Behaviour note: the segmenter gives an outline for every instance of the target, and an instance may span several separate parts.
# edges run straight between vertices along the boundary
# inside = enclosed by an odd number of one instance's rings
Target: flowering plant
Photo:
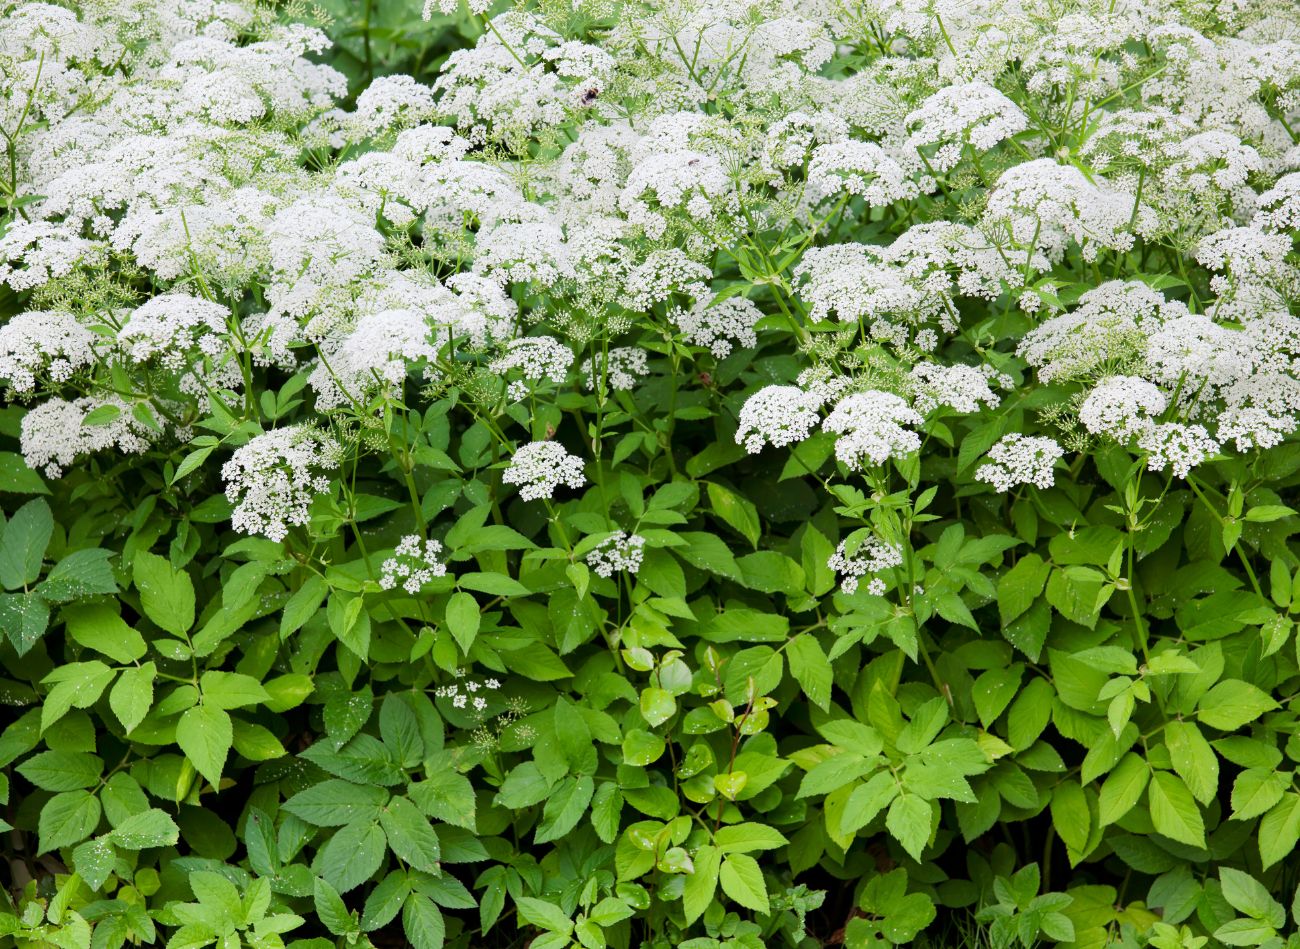
[[[106,949],[163,941],[171,949],[348,945],[715,947],[954,944],[964,932],[997,945],[1300,946],[1293,869],[1300,837],[1300,636],[1300,515],[1289,503],[1300,480],[1300,8],[1287,0],[612,0],[366,2],[360,12],[234,0],[9,2],[0,21],[0,324],[3,695],[17,710],[0,733],[0,800],[16,846],[0,944]]]

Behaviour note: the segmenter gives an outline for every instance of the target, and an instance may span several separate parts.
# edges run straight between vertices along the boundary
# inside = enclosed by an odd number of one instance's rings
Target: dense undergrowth
[[[4,5],[0,26],[0,377],[8,401],[0,416],[0,674],[4,879],[0,947],[389,947],[1121,946],[1300,946],[1300,743],[1299,530],[1300,299],[1300,11],[1287,0],[662,0],[544,0],[515,9],[449,0],[262,6],[250,0],[71,0]]]

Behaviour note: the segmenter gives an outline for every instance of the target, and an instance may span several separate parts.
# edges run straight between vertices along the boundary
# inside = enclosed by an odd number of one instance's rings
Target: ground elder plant
[[[879,946],[1300,947],[1300,548],[1300,317],[1300,8],[1288,0],[559,0],[266,5],[252,0],[72,0],[4,5],[0,23],[0,508],[0,829],[5,833],[0,947],[228,949]]]

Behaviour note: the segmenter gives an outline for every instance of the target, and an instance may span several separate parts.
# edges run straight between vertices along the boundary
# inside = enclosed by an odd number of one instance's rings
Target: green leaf
[[[200,687],[203,697],[203,703],[221,709],[232,709],[270,701],[270,696],[260,682],[251,676],[239,673],[211,670],[203,673],[200,679]]]
[[[1218,683],[1202,696],[1197,705],[1197,717],[1200,722],[1223,731],[1233,731],[1253,721],[1265,712],[1278,707],[1278,703],[1256,686],[1238,679],[1228,679]]]
[[[0,492],[20,494],[37,494],[46,495],[50,493],[43,480],[37,473],[27,466],[22,456],[13,452],[0,452]]]
[[[1043,592],[1051,567],[1036,553],[1026,553],[999,579],[997,587],[997,599],[1000,618],[1004,627],[1023,614]]]
[[[674,553],[689,564],[698,568],[739,582],[743,579],[740,569],[726,544],[715,535],[703,532],[681,532],[678,536],[687,541],[685,545],[672,548]]]
[[[1249,820],[1266,812],[1276,805],[1293,783],[1292,777],[1269,768],[1251,768],[1241,772],[1237,777],[1231,794],[1232,818],[1236,820]]]
[[[79,842],[92,834],[97,826],[102,813],[100,801],[87,790],[76,790],[54,795],[43,807],[38,818],[39,853],[45,853]]]
[[[437,875],[440,871],[441,846],[437,835],[432,826],[411,801],[403,797],[393,797],[380,813],[379,820],[387,837],[389,848],[412,868]]]
[[[1214,938],[1225,945],[1249,947],[1281,944],[1274,929],[1265,923],[1251,919],[1236,919],[1219,926],[1214,932]]]
[[[991,669],[984,672],[976,679],[971,695],[982,725],[987,729],[995,722],[1016,695],[1021,680],[1023,665],[1016,664],[1004,669]]]
[[[165,812],[155,807],[127,818],[116,826],[109,836],[113,843],[127,850],[139,850],[152,847],[171,846],[175,845],[179,838],[179,829],[171,817]]]
[[[331,885],[321,878],[316,878],[313,882],[313,902],[317,917],[330,933],[342,937],[359,929],[355,920],[337,891]]]
[[[411,882],[406,872],[401,870],[393,870],[367,895],[361,916],[360,923],[362,931],[369,932],[387,925],[402,908],[403,903],[411,888]]]
[[[439,768],[431,771],[428,780],[411,784],[407,792],[414,803],[428,816],[474,831],[476,818],[476,798],[472,784],[467,777],[449,768]]]
[[[1068,849],[1071,865],[1075,864],[1087,853],[1089,840],[1093,829],[1093,818],[1086,791],[1075,781],[1065,779],[1053,789],[1050,807],[1053,825]]]
[[[145,719],[153,703],[156,666],[153,662],[147,662],[141,666],[124,669],[110,692],[109,699],[110,707],[128,735]]]
[[[567,935],[573,931],[572,921],[558,906],[548,901],[531,897],[519,897],[514,901],[520,919],[529,924],[548,931]]]
[[[766,914],[770,912],[770,907],[766,885],[759,865],[753,858],[743,854],[729,854],[723,859],[719,873],[719,882],[724,893],[734,901],[747,908],[759,913]]]
[[[1151,818],[1157,832],[1176,841],[1200,848],[1205,848],[1204,824],[1201,813],[1192,795],[1180,778],[1168,772],[1157,771],[1152,777],[1148,790]]]
[[[62,603],[90,596],[117,593],[117,583],[108,561],[113,555],[112,551],[96,548],[79,550],[67,555],[55,565],[37,590],[48,602]]]
[[[1150,767],[1145,760],[1136,754],[1130,752],[1125,754],[1108,776],[1100,791],[1099,800],[1099,824],[1104,827],[1121,819],[1137,804],[1150,779]]]
[[[209,705],[198,705],[187,710],[181,716],[176,728],[176,742],[201,775],[215,788],[219,786],[220,778],[227,756],[233,742],[233,728],[229,714],[224,710]]]
[[[445,941],[445,923],[441,912],[431,899],[414,892],[407,897],[402,910],[403,929],[413,949],[441,949]]]
[[[722,854],[717,848],[709,845],[703,845],[697,851],[694,857],[694,869],[685,879],[682,898],[684,911],[687,923],[691,924],[701,916],[713,901],[720,873]]]
[[[371,785],[360,785],[337,779],[327,779],[297,793],[284,802],[283,807],[287,812],[314,826],[341,826],[354,823],[378,820],[383,808],[388,802],[389,794],[384,788]]]
[[[1223,897],[1231,906],[1247,916],[1265,921],[1274,929],[1281,929],[1286,923],[1285,910],[1281,903],[1273,899],[1266,887],[1248,874],[1230,867],[1219,867],[1219,873]]]
[[[886,816],[886,827],[889,832],[904,848],[914,860],[921,861],[921,855],[930,838],[933,812],[931,803],[914,794],[900,794],[891,804]]]
[[[721,485],[710,482],[706,484],[708,496],[713,513],[747,539],[756,551],[761,533],[761,525],[756,507],[748,500]]]
[[[72,708],[88,708],[97,701],[114,677],[115,671],[96,659],[83,662],[66,663],[56,668],[41,681],[45,684],[54,684],[46,696],[41,708],[40,728],[42,732],[49,728]]]
[[[377,822],[361,821],[340,828],[318,851],[314,869],[332,886],[341,893],[347,893],[372,877],[379,868],[387,851],[385,834]]]
[[[35,786],[48,791],[61,792],[93,787],[99,783],[104,767],[103,758],[85,753],[50,750],[36,754],[14,769]]]
[[[166,559],[146,551],[139,551],[135,557],[133,568],[134,583],[140,595],[141,606],[146,616],[162,629],[183,639],[193,625],[195,617],[195,592],[189,576],[183,571],[174,571]]]
[[[1094,628],[1100,610],[1107,600],[1112,587],[1106,583],[1106,575],[1091,567],[1076,564],[1052,570],[1046,586],[1046,600],[1064,617],[1089,628]]]
[[[851,834],[868,825],[902,792],[899,782],[892,772],[883,770],[873,775],[867,782],[854,788],[844,805],[840,818],[840,831],[845,834]]]
[[[760,823],[747,822],[721,828],[714,836],[715,844],[721,853],[743,853],[759,850],[777,849],[788,844],[788,839],[775,829]]]
[[[816,638],[812,634],[798,634],[791,639],[786,651],[791,673],[799,684],[810,701],[823,710],[829,710],[833,679],[832,667]]]
[[[0,593],[0,627],[18,655],[24,656],[46,632],[49,620],[49,606],[43,598],[35,593]]]
[[[1187,721],[1171,721],[1166,724],[1164,733],[1174,770],[1182,779],[1197,801],[1208,806],[1218,794],[1219,780],[1219,768],[1218,757],[1195,723]]]
[[[542,820],[536,831],[534,839],[537,844],[545,843],[561,838],[573,829],[586,811],[594,794],[594,782],[591,775],[585,774],[577,777],[567,777],[557,785],[546,800]]]
[[[142,635],[126,623],[112,606],[97,603],[64,607],[63,614],[68,634],[81,646],[94,650],[122,664],[131,663],[143,657],[147,650],[147,645]]]
[[[44,554],[52,535],[54,520],[50,507],[44,499],[38,498],[27,502],[14,513],[0,534],[0,584],[7,590],[17,590],[35,582],[40,575]]]
[[[457,576],[457,583],[462,589],[485,593],[494,596],[527,596],[532,592],[527,586],[503,573],[471,572]]]
[[[643,691],[640,698],[640,708],[642,716],[652,727],[656,727],[667,721],[676,711],[677,704],[673,695],[665,689],[650,686]]]
[[[1264,869],[1291,855],[1300,839],[1300,794],[1289,792],[1275,806],[1266,813],[1259,825],[1258,838],[1259,850]]]
[[[73,851],[73,865],[77,873],[93,891],[98,891],[111,874],[116,862],[116,854],[113,848],[105,838],[99,838],[79,844]]]
[[[479,630],[481,615],[477,601],[472,594],[460,590],[451,595],[446,608],[446,621],[449,629],[463,653],[467,655]]]
[[[313,574],[306,579],[285,604],[280,623],[280,636],[283,640],[302,627],[319,609],[329,591],[329,587],[323,578]]]

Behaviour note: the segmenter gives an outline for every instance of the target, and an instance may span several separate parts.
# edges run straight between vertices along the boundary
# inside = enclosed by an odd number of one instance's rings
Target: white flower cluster
[[[1225,449],[1271,448],[1300,429],[1300,275],[1293,232],[1300,224],[1300,152],[1292,135],[1300,108],[1300,21],[1287,3],[1191,0],[1120,4],[927,0],[707,2],[676,0],[623,10],[596,0],[500,12],[469,48],[453,50],[427,85],[405,75],[375,78],[345,112],[346,77],[318,61],[328,37],[254,2],[59,1],[14,3],[0,20],[0,118],[10,157],[0,174],[18,212],[0,235],[0,284],[19,295],[19,312],[0,327],[0,384],[30,407],[20,424],[24,457],[53,477],[92,451],[138,454],[187,440],[228,395],[256,407],[268,370],[307,377],[301,425],[260,435],[226,464],[236,528],[280,538],[299,523],[342,452],[323,432],[333,415],[395,410],[425,382],[479,392],[494,373],[516,403],[541,384],[657,393],[664,341],[682,358],[732,359],[708,379],[725,407],[739,405],[735,440],[751,453],[805,441],[819,428],[836,436],[836,458],[855,471],[915,453],[938,409],[974,415],[994,409],[1011,383],[1052,387],[1052,418],[1144,453],[1149,465],[1181,475]],[[552,441],[522,446],[504,476],[526,499],[585,484],[582,460]],[[976,475],[998,486],[1050,480],[1054,440],[1007,436]],[[460,0],[427,0],[425,15],[459,13]],[[675,387],[702,377],[684,367]]]
[[[919,194],[918,186],[901,165],[876,143],[845,140],[819,145],[813,151],[808,166],[808,187],[815,200],[843,193],[860,197],[870,206],[884,206],[915,197]]]
[[[334,347],[323,345],[319,364],[308,379],[315,392],[318,407],[328,409],[353,401],[362,401],[377,393],[399,391],[410,366],[423,360],[426,364],[425,377],[431,377],[434,371],[429,364],[437,357],[430,326],[421,315],[410,310],[396,309],[365,315],[358,320],[355,329]]]
[[[503,353],[489,364],[491,371],[503,376],[511,372],[518,372],[523,378],[510,381],[507,392],[515,402],[527,396],[529,389],[525,381],[535,383],[548,380],[558,385],[566,380],[568,371],[574,360],[574,354],[568,347],[551,337],[542,336],[516,338],[506,342]]]
[[[631,534],[621,530],[614,532],[586,555],[586,562],[599,576],[607,578],[618,572],[624,572],[635,575],[640,568],[644,553],[645,538],[635,533]]]
[[[96,334],[69,312],[28,311],[14,316],[0,330],[0,380],[17,394],[31,393],[39,380],[55,385],[68,381],[73,374],[92,365],[96,357]]]
[[[734,342],[747,349],[757,346],[755,326],[764,315],[753,302],[739,296],[732,296],[720,300],[698,301],[690,308],[674,308],[670,314],[688,342],[695,345],[706,347],[718,360],[730,355]]]
[[[425,584],[436,577],[446,576],[447,566],[439,559],[443,551],[443,546],[437,539],[422,540],[419,535],[405,535],[394,550],[394,556],[385,560],[381,565],[380,588],[391,591],[400,582],[404,590],[411,595],[417,595]]]
[[[52,478],[60,477],[65,469],[84,455],[110,449],[129,454],[138,454],[146,450],[157,436],[156,429],[144,423],[135,411],[141,403],[132,404],[115,394],[103,397],[88,396],[70,400],[52,398],[31,408],[22,418],[20,435],[23,457],[28,466]]]
[[[331,482],[325,473],[338,467],[341,460],[341,449],[329,435],[308,425],[298,425],[274,430],[258,435],[236,450],[222,468],[227,498],[234,507],[231,525],[242,532],[262,535],[276,541],[283,540],[291,526],[305,525],[309,518],[309,507],[314,498],[329,491]]]
[[[648,374],[647,351],[639,347],[614,347],[605,354],[597,354],[584,361],[581,367],[587,389],[595,389],[599,384],[602,388],[606,386],[615,391],[626,391],[635,387],[638,379]]]
[[[468,679],[436,687],[434,691],[435,697],[451,699],[452,706],[457,709],[472,707],[475,712],[484,712],[488,705],[488,698],[481,693],[498,691],[501,687],[500,681],[493,676],[481,681]]]
[[[990,387],[989,376],[978,368],[959,364],[947,366],[923,361],[912,368],[910,376],[916,390],[914,405],[920,412],[929,412],[941,406],[948,407],[962,413],[977,413],[982,407],[995,408],[1000,402],[1000,398]]]
[[[861,578],[874,574],[867,584],[867,593],[878,596],[886,591],[886,582],[878,574],[903,564],[903,552],[899,545],[887,542],[872,534],[860,543],[851,555],[847,550],[848,541],[841,541],[827,562],[827,566],[841,575],[841,591],[847,595],[852,595],[857,591]]]
[[[835,444],[836,457],[851,470],[861,470],[866,464],[881,465],[892,459],[904,457],[921,447],[921,437],[905,425],[923,425],[923,417],[896,394],[879,390],[870,390],[849,395],[836,404],[823,423],[823,429],[840,435]]]
[[[1019,247],[1040,250],[1052,260],[1061,260],[1071,242],[1080,245],[1085,262],[1096,259],[1101,250],[1126,251],[1133,247],[1136,236],[1155,232],[1156,214],[1134,195],[1106,184],[1100,179],[1091,180],[1079,169],[1044,157],[1016,165],[1005,172],[988,198],[982,224],[991,234],[1004,234]]]
[[[735,437],[736,442],[743,445],[749,454],[758,454],[768,443],[777,448],[806,440],[821,419],[817,411],[823,402],[797,386],[781,385],[769,385],[757,391],[746,400],[739,414],[739,422]]]
[[[945,86],[924,100],[905,120],[909,132],[908,145],[918,149],[939,145],[930,161],[932,167],[941,171],[950,170],[958,164],[967,145],[983,153],[1028,127],[1028,120],[1020,108],[997,89],[983,82],[976,81]]]
[[[503,483],[519,486],[520,497],[526,500],[552,497],[556,488],[562,485],[576,489],[586,484],[583,461],[580,457],[569,454],[562,444],[552,441],[536,441],[519,446],[502,476]]]
[[[1054,439],[1012,433],[999,440],[988,452],[989,462],[980,466],[975,473],[976,480],[992,484],[998,492],[1005,493],[1020,485],[1031,484],[1040,488],[1050,488],[1054,483],[1054,465],[1065,453]]]

